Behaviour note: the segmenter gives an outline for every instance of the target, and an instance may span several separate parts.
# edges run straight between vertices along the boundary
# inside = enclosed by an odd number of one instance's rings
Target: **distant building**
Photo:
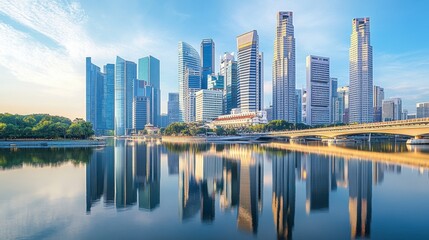
[[[421,103],[417,103],[416,106],[417,111],[416,118],[425,118],[429,117],[429,102],[425,102]]]
[[[339,88],[338,87],[337,93],[338,91],[338,108],[336,111],[338,112],[337,117],[338,117],[337,122],[340,123],[348,124],[349,122],[349,87],[347,86]]]
[[[133,98],[132,117],[132,126],[133,132],[137,134],[140,131],[144,130],[145,126],[145,125],[149,123],[150,114],[150,99],[144,96],[137,96]]]
[[[316,56],[308,56],[306,60],[307,84],[307,95],[306,99],[307,103],[306,116],[307,124],[312,126],[317,125],[327,125],[331,123],[331,118],[330,120],[331,112],[331,94],[330,87],[331,89],[330,76],[330,65],[329,58]]]
[[[150,122],[156,126],[160,126],[160,118],[161,102],[160,97],[161,93],[160,84],[160,61],[152,56],[149,56],[139,59],[138,64],[138,79],[143,80],[146,84],[152,88],[150,96],[146,96],[150,98],[151,111],[150,116]]]
[[[160,127],[163,128],[167,127],[169,124],[169,118],[168,114],[164,114],[166,113],[160,115]]]
[[[203,89],[207,89],[208,87],[208,75],[210,75],[214,73],[215,67],[215,44],[213,40],[211,39],[203,39],[201,43],[200,53],[201,55],[201,88]]]
[[[188,88],[187,94],[185,98],[186,109],[185,116],[185,122],[189,123],[197,121],[196,120],[196,92],[200,91],[200,89],[198,89],[190,88],[189,90]]]
[[[382,103],[384,99],[385,96],[384,92],[384,88],[382,88],[379,86],[374,86],[373,97],[374,118],[374,122],[381,122],[382,120]]]
[[[407,117],[407,119],[416,119],[416,114],[408,114]]]
[[[238,57],[238,106],[243,112],[248,111],[248,112],[259,111],[262,106],[261,85],[260,73],[262,60],[259,51],[259,37],[256,30],[253,30],[237,37]]]
[[[351,43],[349,53],[349,59],[350,67],[349,71],[350,77],[350,84],[349,123],[368,123],[373,122],[373,115],[374,111],[373,106],[373,58],[372,54],[373,50],[370,41],[370,18],[354,18],[352,24]]]
[[[178,69],[179,91],[179,99],[180,117],[181,121],[185,121],[185,115],[186,109],[185,102],[185,98],[187,98],[187,92],[189,88],[201,88],[201,74],[194,74],[194,78],[190,81],[188,78],[186,81],[187,74],[192,71],[193,73],[201,71],[201,66],[200,57],[198,53],[192,46],[187,43],[183,42],[179,42],[178,47]]]
[[[233,108],[237,108],[237,94],[238,88],[237,90],[238,85],[237,66],[237,61],[235,61],[233,53],[226,53],[221,57],[220,64],[220,75],[224,76],[224,114],[229,114]]]
[[[401,120],[402,116],[402,100],[399,98],[391,98],[393,99],[385,100],[383,101],[382,110],[382,118],[383,122],[388,121],[394,121]]]
[[[266,108],[265,107],[266,114],[267,112],[267,121],[269,122],[273,120],[273,110],[271,105],[270,107]]]
[[[402,111],[402,115],[401,120],[407,120],[408,118],[408,110],[407,109],[403,109]]]
[[[232,113],[228,115],[224,115],[220,116],[212,122],[212,126],[220,126],[226,128],[238,128],[247,127],[260,124],[264,124],[268,123],[267,119],[267,115],[265,111],[249,112],[243,112],[239,109],[233,109]]]
[[[307,121],[307,91],[306,89],[302,89],[302,122],[306,123]]]
[[[196,92],[196,121],[209,122],[221,115],[222,115],[222,108],[223,103],[222,99],[223,95],[223,92],[219,90],[211,90],[203,89]]]
[[[132,108],[134,96],[133,91],[133,84],[137,76],[137,65],[133,62],[124,60],[118,56],[116,60],[115,89],[115,136],[122,136],[126,135],[130,133],[132,129]]]
[[[207,89],[212,90],[219,90],[223,91],[224,89],[224,76],[220,75],[210,74],[212,75],[208,75],[207,80],[208,81],[208,85]]]
[[[179,93],[169,93],[168,98],[168,124],[169,124],[182,121],[181,120],[180,118],[179,103]]]
[[[296,110],[296,123],[302,123],[302,91],[301,89],[296,89],[296,101],[297,105]]]

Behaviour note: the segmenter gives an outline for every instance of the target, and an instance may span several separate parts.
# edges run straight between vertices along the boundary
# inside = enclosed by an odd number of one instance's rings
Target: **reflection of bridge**
[[[318,137],[335,138],[339,136],[355,135],[362,134],[376,133],[385,134],[402,135],[411,136],[416,138],[420,138],[425,135],[429,135],[429,118],[421,118],[419,119],[405,120],[397,121],[374,123],[351,125],[344,126],[323,128],[319,128],[303,130],[290,131],[276,132],[268,133],[267,136],[296,138],[313,136]]]
[[[380,162],[397,164],[401,164],[413,167],[420,167],[429,168],[429,155],[418,151],[412,152],[388,153],[378,152],[374,152],[358,150],[335,146],[315,146],[296,144],[271,143],[262,145],[265,147],[270,147],[276,149],[281,149],[301,152],[306,153],[310,153],[322,155],[328,155],[341,157],[347,160],[352,159],[356,159]]]

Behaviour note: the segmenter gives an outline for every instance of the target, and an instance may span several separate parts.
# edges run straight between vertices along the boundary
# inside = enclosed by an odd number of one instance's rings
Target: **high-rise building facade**
[[[296,123],[302,123],[302,90],[300,89],[296,89],[296,101],[297,105],[296,110]]]
[[[261,80],[260,79],[261,61],[261,56],[259,52],[259,38],[256,30],[253,30],[237,37],[237,42],[238,52],[237,56],[238,62],[238,93],[237,95],[238,99],[237,103],[239,108],[244,112],[256,111],[260,110],[262,99],[260,87]]]
[[[208,85],[207,89],[212,90],[219,90],[223,91],[224,89],[224,76],[220,75],[210,74],[212,75],[208,75]]]
[[[419,118],[425,118],[429,117],[429,102],[426,102],[422,103],[417,103],[416,106],[417,114],[416,112],[416,117]]]
[[[337,114],[336,112],[337,122],[339,123],[343,123],[348,124],[349,122],[349,86],[346,86],[338,88],[337,93],[338,91],[338,97],[336,105],[337,105],[336,110]]]
[[[200,49],[201,57],[201,88],[203,89],[207,89],[208,85],[208,75],[213,74],[215,69],[215,44],[213,40],[211,39],[203,39],[201,43],[201,51]]]
[[[237,65],[237,61],[235,61],[233,54],[229,53],[224,53],[220,60],[220,75],[224,76],[224,114],[230,114],[232,109],[237,108],[237,96],[238,86]]]
[[[392,98],[388,100],[383,100],[382,105],[382,120],[383,122],[388,121],[394,121],[401,120],[402,116],[402,100],[399,98]]]
[[[160,98],[161,94],[160,83],[160,61],[156,58],[152,56],[148,56],[143,58],[139,59],[138,64],[138,79],[143,80],[145,83],[153,88],[153,93],[150,99],[151,110],[149,122],[154,125],[160,127],[160,120],[161,102]]]
[[[350,76],[350,94],[349,119],[350,123],[364,123],[373,122],[373,61],[372,52],[373,50],[370,41],[370,18],[356,18],[353,19],[350,50],[349,54],[350,66],[349,72]]]
[[[384,98],[384,88],[383,88],[379,86],[374,86],[373,95],[373,99],[374,117],[374,122],[381,122],[382,120],[382,105]]]
[[[150,99],[144,96],[135,96],[133,100],[132,126],[134,133],[138,133],[140,131],[144,130],[146,124],[149,123],[150,117]]]
[[[331,96],[331,100],[330,104],[331,114],[330,119],[331,117],[331,123],[336,123],[335,118],[335,105],[336,101],[338,98],[338,91],[337,93],[338,85],[338,79],[336,78],[331,78],[330,92]]]
[[[181,120],[180,118],[179,103],[179,93],[169,93],[168,98],[168,124],[169,124],[182,121]]]
[[[87,57],[86,60],[86,121],[91,122],[93,126],[93,129],[97,135],[106,127],[103,121],[103,113],[104,83],[105,75],[101,72],[99,67],[92,63],[90,57]]]
[[[105,122],[105,130],[110,131],[114,130],[114,99],[115,89],[114,91],[115,85],[115,65],[113,64],[106,64],[104,67],[104,85],[103,108],[103,118]]]
[[[296,82],[295,43],[293,19],[293,12],[279,12],[277,16],[277,21],[276,36],[274,44],[273,76],[273,118],[283,120],[294,123],[296,122],[296,109],[297,105],[295,99]]]
[[[331,123],[331,98],[330,67],[330,63],[329,58],[324,57],[312,56],[308,56],[306,60],[307,91],[307,95],[306,99],[307,103],[306,110],[306,120],[308,125],[326,125]]]
[[[185,111],[186,113],[185,99],[187,96],[188,89],[197,87],[201,89],[201,70],[200,57],[198,53],[192,46],[187,43],[183,42],[179,42],[178,47],[178,69],[179,91],[179,97],[180,113],[179,111],[181,121],[185,121]],[[195,81],[198,75],[199,77],[196,83]]]
[[[118,56],[116,60],[115,87],[115,136],[123,136],[129,134],[132,128],[132,110],[134,94],[134,90],[133,87],[135,79],[137,79],[137,65],[133,62],[124,60]]]
[[[223,103],[222,100],[223,92],[219,90],[212,90],[202,89],[196,93],[196,121],[200,121],[207,122],[211,121],[221,115],[222,115],[222,107]]]

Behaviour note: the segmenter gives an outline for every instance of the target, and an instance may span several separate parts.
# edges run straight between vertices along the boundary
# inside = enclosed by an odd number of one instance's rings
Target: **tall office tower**
[[[370,18],[357,18],[353,20],[353,27],[351,36],[350,57],[349,55],[350,65],[349,73],[350,75],[350,95],[349,118],[350,123],[364,123],[373,122],[373,70],[372,47],[370,43]]]
[[[115,65],[113,64],[106,64],[104,67],[105,78],[104,79],[104,88],[103,109],[103,118],[105,122],[105,130],[114,130],[114,104],[115,96],[114,98],[115,90]]]
[[[379,86],[374,86],[373,91],[373,100],[374,118],[374,122],[381,122],[382,120],[382,103],[384,99],[384,88],[383,88]]]
[[[335,123],[335,103],[338,98],[338,91],[337,93],[338,85],[338,79],[336,78],[331,78],[330,92],[331,96],[330,98],[331,100],[330,104],[331,114],[330,119],[331,117],[331,123]]]
[[[284,155],[273,155],[272,164],[272,187],[273,191],[272,198],[272,207],[274,222],[277,232],[278,239],[292,239],[292,232],[294,224],[295,212],[296,186],[295,168],[296,160],[296,153],[292,152]]]
[[[296,89],[296,101],[297,105],[296,110],[296,123],[302,123],[302,91],[301,89]]]
[[[338,91],[338,122],[348,124],[349,122],[349,87],[347,86],[343,86],[345,87],[338,88],[337,93]]]
[[[220,75],[224,76],[224,114],[230,114],[232,109],[237,107],[237,92],[238,88],[237,63],[234,58],[234,55],[230,53],[225,53],[220,60]]]
[[[133,86],[134,82],[137,77],[137,65],[133,62],[127,61],[117,56],[116,62],[115,85],[115,136],[122,136],[126,135],[131,131],[132,127],[132,108],[134,95]]]
[[[388,100],[383,100],[382,105],[382,120],[383,122],[388,121],[394,121],[401,120],[402,118],[402,100],[399,98],[392,98]]]
[[[331,107],[331,96],[330,69],[330,63],[329,58],[314,56],[307,56],[306,61],[307,90],[307,95],[306,102],[307,100],[306,119],[308,125],[326,125],[331,123],[330,117]]]
[[[207,79],[208,77],[207,76],[214,73],[215,67],[215,44],[213,40],[211,39],[203,39],[201,43],[201,52],[200,50],[201,56],[201,88],[203,89],[207,89],[208,85]]]
[[[429,117],[429,102],[426,102],[422,103],[417,103],[416,105],[416,109],[417,113],[416,114],[416,118],[425,118]]]
[[[402,115],[401,120],[408,120],[408,110],[407,109],[403,109],[402,111]]]
[[[149,55],[149,56],[139,59],[138,66],[138,79],[145,81],[145,83],[153,88],[153,94],[150,99],[151,111],[150,116],[150,120],[149,122],[156,126],[160,127],[160,114],[161,104],[160,97],[161,93],[160,86],[160,61],[154,57]]]
[[[277,16],[277,21],[276,36],[274,44],[273,76],[273,118],[275,119],[284,120],[292,123],[296,123],[296,111],[297,105],[295,100],[296,80],[295,45],[293,18],[293,12],[279,12]]]
[[[182,119],[180,119],[179,102],[179,93],[169,93],[168,98],[168,124],[178,122]]]
[[[366,161],[352,160],[348,162],[348,171],[349,193],[349,213],[351,229],[351,238],[353,239],[357,237],[367,238],[370,236],[370,232],[372,216],[372,163]]]
[[[302,121],[303,123],[307,123],[307,89],[303,88],[305,89],[302,89]]]
[[[187,84],[185,84],[185,77],[187,70],[200,72],[200,58],[198,52],[190,45],[184,42],[179,42],[178,47],[178,69],[179,91],[179,98],[180,120],[183,121],[185,120],[185,102],[186,94],[189,88],[195,86],[189,86],[189,84],[197,85],[201,89],[201,79],[198,79],[198,83],[193,83],[195,82],[187,80]]]
[[[86,60],[86,121],[91,122],[94,130],[97,135],[101,133],[104,130],[105,126],[102,115],[103,113],[104,83],[105,75],[101,73],[100,68],[92,63],[90,57],[87,57]]]
[[[218,90],[212,90],[202,89],[196,93],[196,121],[202,121],[207,122],[211,121],[215,119],[222,114],[222,100],[223,92]]]
[[[212,90],[221,90],[223,93],[224,87],[224,82],[225,84],[224,77],[225,76],[212,74],[210,75],[208,75],[208,85],[207,89]],[[222,99],[223,95],[221,98]]]
[[[132,128],[135,133],[139,133],[137,132],[140,131],[144,130],[146,124],[150,122],[150,99],[144,96],[135,96],[133,99],[133,105],[132,110],[133,114],[132,119]]]
[[[238,73],[238,93],[237,95],[238,99],[237,103],[242,112],[257,111],[262,109],[258,109],[261,105],[260,87],[260,76],[259,72],[260,68],[259,43],[259,39],[256,29],[247,33],[241,35],[237,37],[238,55],[237,53],[238,63],[237,71]]]
[[[258,55],[258,77],[257,88],[258,92],[257,94],[258,98],[257,102],[258,106],[257,107],[258,111],[259,111],[263,110],[264,106],[264,101],[263,103],[264,97],[264,66],[264,56],[262,52],[261,51]]]
[[[184,81],[185,86],[189,86],[185,89],[185,93],[184,106],[185,106],[184,119],[185,122],[192,122],[196,121],[196,92],[197,92],[202,89],[200,83],[201,85],[200,77],[201,79],[200,71],[196,71],[188,69],[187,69],[185,74]]]

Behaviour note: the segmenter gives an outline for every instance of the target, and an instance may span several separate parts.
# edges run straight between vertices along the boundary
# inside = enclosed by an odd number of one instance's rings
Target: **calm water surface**
[[[0,149],[0,239],[249,239],[349,239],[360,238],[383,239],[429,239],[429,177],[425,162],[429,162],[429,154],[423,149],[410,149],[402,144],[387,143],[381,144],[362,144],[345,147],[322,147],[317,150],[292,150],[256,145],[229,144],[225,145],[181,145],[145,143],[123,140],[119,140],[104,148],[98,149]]]

